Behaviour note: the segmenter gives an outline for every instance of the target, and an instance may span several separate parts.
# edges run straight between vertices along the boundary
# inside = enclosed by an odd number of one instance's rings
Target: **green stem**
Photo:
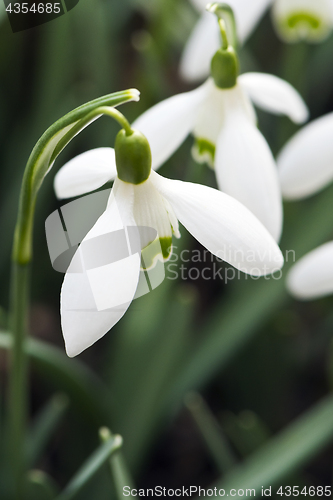
[[[25,346],[29,297],[29,274],[32,255],[33,222],[37,195],[45,176],[55,160],[57,156],[73,137],[90,123],[105,113],[117,119],[125,129],[127,134],[132,133],[129,123],[120,113],[109,106],[114,106],[132,100],[138,100],[139,93],[135,89],[131,89],[98,98],[75,109],[53,124],[43,135],[36,144],[29,158],[24,174],[21,189],[17,221],[15,229],[12,258],[13,262],[13,269],[11,277],[11,303],[10,314],[13,339],[13,343],[9,373],[8,447],[11,487],[14,492],[13,497],[18,500],[23,496],[21,490],[25,471],[24,454],[24,443],[27,414],[27,386],[28,370]]]
[[[234,14],[232,8],[228,4],[216,2],[215,3],[211,3],[206,6],[206,10],[217,16],[221,33],[222,41],[222,48],[227,49],[229,45],[230,45],[236,48],[237,42],[236,24]]]
[[[125,462],[124,458],[121,448],[111,455],[109,459],[109,464],[116,492],[117,497],[119,500],[123,500],[124,496],[124,487],[128,487],[132,490],[134,487],[134,483]],[[105,443],[114,437],[110,431],[107,427],[102,427],[99,432],[100,437],[101,441]],[[134,496],[129,495],[131,499]]]
[[[100,107],[99,109],[102,113],[111,117],[115,119],[125,131],[127,136],[132,135],[133,131],[129,123],[123,114],[119,112],[119,111],[112,107]]]
[[[14,498],[20,498],[21,494],[22,478],[24,471],[24,442],[27,414],[27,398],[28,390],[27,375],[28,371],[27,360],[24,349],[27,329],[27,320],[28,300],[30,265],[23,265],[23,266],[13,261],[11,283],[12,287],[11,292],[11,316],[10,314],[11,327],[15,341],[12,348],[10,358],[9,399],[8,417],[9,463],[11,470],[10,477],[12,481],[11,485],[14,490]]]
[[[223,19],[219,19],[218,22],[220,30],[222,41],[222,49],[225,50],[227,49],[229,45],[226,31],[226,27],[225,23]]]

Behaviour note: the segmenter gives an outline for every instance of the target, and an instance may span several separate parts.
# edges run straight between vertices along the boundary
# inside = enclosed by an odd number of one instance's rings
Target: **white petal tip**
[[[308,121],[310,117],[310,113],[308,107],[303,102],[303,106],[300,106],[298,112],[299,113],[295,113],[292,115],[290,115],[290,117],[294,123],[298,124],[302,124]]]
[[[303,257],[294,265],[288,274],[286,283],[288,291],[296,298],[302,300],[311,300],[327,296],[333,294],[333,242],[329,242],[320,246]]]
[[[69,358],[73,358],[75,357],[83,351],[79,351],[73,350],[71,349],[66,347],[66,353]]]
[[[140,91],[134,88],[133,89],[129,89],[129,92],[132,98],[132,100],[138,102],[140,99]]]

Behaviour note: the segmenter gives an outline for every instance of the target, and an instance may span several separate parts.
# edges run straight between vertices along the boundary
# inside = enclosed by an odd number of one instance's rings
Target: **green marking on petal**
[[[298,11],[288,15],[288,17],[279,20],[277,27],[282,37],[286,39],[286,41],[293,41],[306,40],[312,42],[318,42],[324,39],[330,33],[330,27],[326,19],[320,17],[308,12],[302,12]]]
[[[152,242],[145,247],[141,252],[141,267],[146,270],[154,267],[158,259],[162,261],[166,261],[170,258],[172,251],[172,236],[166,237],[157,238]]]
[[[293,29],[294,28],[300,23],[304,24],[308,24],[311,29],[315,30],[319,29],[322,23],[321,19],[313,16],[307,13],[297,13],[292,15],[287,19],[287,23],[289,27]]]
[[[215,145],[210,141],[206,139],[202,138],[195,138],[195,142],[192,149],[192,155],[195,161],[199,163],[207,163],[209,167],[214,168],[215,150]]]

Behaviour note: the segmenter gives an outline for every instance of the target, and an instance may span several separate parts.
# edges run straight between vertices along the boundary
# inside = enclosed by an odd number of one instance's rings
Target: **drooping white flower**
[[[303,257],[292,267],[288,274],[287,281],[287,286],[291,294],[299,299],[308,300],[319,298],[328,295],[333,294],[333,240],[320,246]]]
[[[275,114],[285,114],[297,123],[301,123],[307,119],[308,113],[307,107],[300,96],[290,84],[272,75],[256,73],[249,73],[239,76],[234,87],[227,89],[218,88],[211,77],[196,90],[174,96],[156,105],[143,114],[132,125],[145,134],[149,141],[155,161],[154,168],[158,168],[175,150],[191,131],[196,139],[193,153],[196,160],[205,161],[215,167],[218,186],[223,191],[237,199],[253,212],[271,233],[277,241],[280,237],[282,225],[282,202],[276,165],[268,144],[256,126],[256,116],[251,100],[260,107]]]
[[[279,35],[284,41],[293,42],[304,40],[311,42],[319,42],[328,36],[333,26],[333,0],[229,0],[228,3],[234,12],[237,26],[237,33],[240,43],[244,42],[252,32],[269,6],[272,5],[272,19]],[[220,37],[218,27],[210,15],[205,11],[207,0],[191,0],[193,4],[200,12],[201,16],[192,33],[186,45],[181,59],[180,70],[182,77],[188,81],[197,81],[207,77],[210,69],[210,60],[220,45]]]
[[[292,137],[283,148],[277,158],[278,169],[283,197],[287,199],[300,199],[315,193],[333,181],[333,112],[316,119],[305,126]]]
[[[152,171],[143,177],[142,182],[132,183],[119,178],[124,177],[115,161],[114,151],[110,148],[100,148],[82,154],[65,164],[55,177],[55,190],[59,198],[70,197],[89,192],[104,185],[118,171],[106,209],[84,239],[76,252],[65,276],[61,293],[61,309],[62,327],[68,356],[75,356],[94,343],[116,324],[124,314],[135,296],[140,274],[140,250],[131,248],[126,228],[144,226],[155,230],[160,241],[160,259],[167,259],[171,251],[172,232],[179,237],[178,220],[182,223],[197,240],[211,252],[244,272],[258,276],[271,273],[283,266],[283,257],[275,241],[255,216],[238,201],[219,191],[202,185],[167,179]],[[127,258],[116,262],[106,263],[97,267],[91,264],[91,242],[95,239],[122,229],[127,233]],[[152,242],[145,232],[139,236],[142,253]],[[103,256],[112,250],[102,244]],[[134,173],[137,165],[131,165]]]

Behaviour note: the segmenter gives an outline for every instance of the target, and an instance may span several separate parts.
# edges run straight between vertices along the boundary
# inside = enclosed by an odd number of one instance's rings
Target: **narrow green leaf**
[[[91,479],[106,462],[112,454],[122,446],[122,439],[120,435],[115,435],[99,446],[96,451],[92,454],[82,466],[64,490],[57,498],[57,500],[70,500],[76,496],[90,479]]]
[[[241,465],[236,468],[227,476],[213,485],[217,490],[224,489],[227,495],[232,488],[238,490],[255,489],[257,496],[262,487],[275,486],[284,478],[307,463],[313,456],[330,443],[333,439],[333,396],[330,395],[308,411],[254,454]],[[232,497],[241,499],[241,494]]]
[[[122,451],[120,449],[112,454],[109,460],[110,467],[113,481],[115,486],[116,492],[119,500],[123,500],[124,496],[123,488],[126,486],[132,489],[134,488],[134,483],[126,464]],[[106,442],[113,437],[109,429],[105,427],[100,429],[100,436],[102,441]],[[133,497],[129,495],[131,498]]]
[[[269,429],[256,413],[249,410],[242,410],[238,416],[229,411],[225,412],[222,416],[222,426],[231,443],[233,444],[235,448],[240,454],[240,455],[245,457],[256,451],[259,448],[271,437],[271,433]]]
[[[198,393],[192,392],[185,397],[185,404],[195,421],[210,454],[216,465],[219,472],[224,473],[231,469],[236,462],[236,459],[232,450],[219,425],[214,416],[210,411],[202,397]]]
[[[51,500],[55,499],[58,492],[58,488],[55,484],[52,478],[42,471],[38,470],[33,470],[28,472],[24,487],[24,500]]]
[[[27,353],[31,358],[35,367],[40,374],[41,378],[53,383],[57,389],[62,390],[68,394],[73,402],[88,416],[90,417],[95,424],[99,426],[108,421],[109,417],[110,393],[108,389],[91,370],[76,359],[70,359],[59,349],[44,342],[30,338],[26,344]],[[10,349],[12,344],[11,334],[0,332],[0,348]]]
[[[59,393],[54,395],[37,416],[27,440],[27,455],[28,467],[33,466],[41,456],[45,449],[49,441],[60,422],[69,405],[69,399],[65,394]]]

